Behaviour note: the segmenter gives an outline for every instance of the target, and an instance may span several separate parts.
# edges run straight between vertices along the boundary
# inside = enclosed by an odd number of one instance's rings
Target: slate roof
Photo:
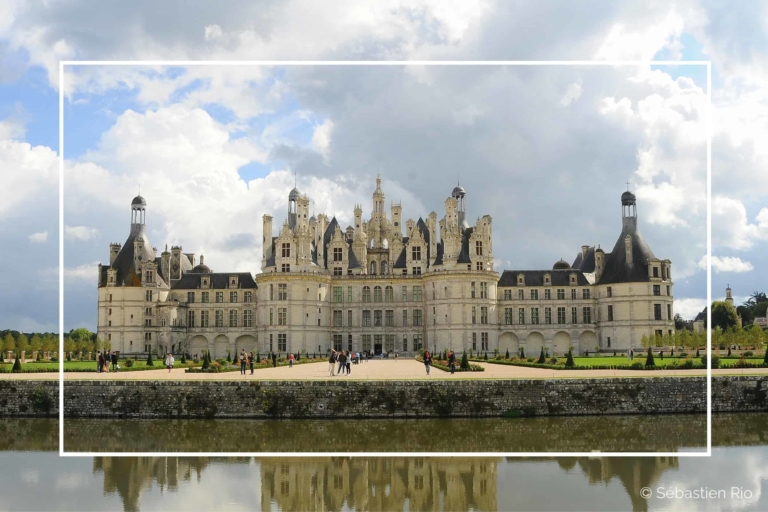
[[[551,278],[551,283],[546,286],[570,286],[570,274],[576,273],[578,286],[586,286],[591,285],[581,271],[570,269],[566,270],[504,270],[498,282],[498,287],[516,287],[518,274],[524,274],[525,280],[523,286],[545,286],[544,282],[544,275],[549,274]]]
[[[134,267],[134,243],[137,237],[141,237],[144,242],[142,253],[140,256],[140,262],[149,261],[154,261],[158,263],[158,272],[156,272],[156,277],[158,286],[167,286],[161,274],[159,262],[159,258],[154,258],[152,246],[147,237],[143,224],[137,229],[132,231],[116,257],[112,265],[106,265],[102,266],[102,278],[100,282],[100,286],[106,285],[106,269],[117,269],[116,286],[126,286],[137,287],[142,286],[140,271]]]
[[[201,279],[203,276],[210,277],[210,289],[229,289],[229,277],[236,274],[239,278],[239,288],[246,289],[256,289],[257,285],[252,275],[248,272],[218,273],[212,273],[208,274],[187,272],[171,287],[174,289],[196,289],[200,288]]]
[[[463,232],[463,236],[461,246],[461,251],[457,259],[457,263],[470,263],[472,262],[470,258],[469,239],[474,230],[474,226],[469,228],[466,228]]]
[[[596,265],[595,262],[595,247],[593,246],[587,249],[586,256],[583,257],[581,251],[577,254],[576,258],[571,266],[571,268],[580,270],[585,273],[591,273],[595,272]]]
[[[406,268],[406,247],[409,237],[402,237],[403,247],[394,264],[392,268],[403,269],[401,268]]]
[[[650,259],[656,259],[652,251],[636,228],[636,219],[626,217],[622,231],[612,251],[605,254],[605,267],[598,284],[605,284],[635,282],[650,282],[648,273],[647,265]],[[627,265],[625,246],[625,239],[627,235],[631,236],[633,265]]]

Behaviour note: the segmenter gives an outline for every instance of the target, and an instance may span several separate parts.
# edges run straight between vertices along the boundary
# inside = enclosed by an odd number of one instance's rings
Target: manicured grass
[[[64,361],[64,372],[79,372],[77,371],[95,372],[98,364],[94,361]],[[155,369],[159,370],[164,368],[162,361],[155,360],[153,367],[147,367],[146,360],[132,360],[134,365],[130,368],[126,366],[126,360],[121,360],[117,363],[121,366],[119,371],[137,371]],[[36,370],[46,372],[55,371],[59,370],[59,362],[27,362],[21,366],[25,372],[33,372]],[[0,363],[0,372],[10,372],[13,365],[12,363]],[[187,366],[182,366],[179,358],[175,362],[175,368],[182,368]]]

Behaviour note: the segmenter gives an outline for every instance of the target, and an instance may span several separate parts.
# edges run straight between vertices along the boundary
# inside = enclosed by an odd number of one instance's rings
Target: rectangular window
[[[209,327],[209,311],[205,310],[201,312],[201,318],[200,327],[205,328]]]
[[[471,282],[471,292],[470,296],[471,298],[475,298],[475,282]]]
[[[382,302],[382,290],[380,286],[375,286],[374,289],[374,302]]]
[[[377,335],[374,335],[374,346],[381,346],[383,342],[383,335],[379,334],[375,334]]]
[[[353,287],[349,286],[347,288],[347,302],[351,303],[352,301],[353,303],[353,297],[352,288]]]
[[[385,352],[389,353],[394,351],[395,337],[394,335],[386,335],[385,338],[385,347],[384,345]]]
[[[145,319],[145,326],[151,326],[152,324],[152,320],[150,319]]]
[[[592,323],[591,314],[591,307],[583,307],[582,315],[583,317],[583,323],[587,324]]]
[[[229,298],[230,303],[237,303],[238,301],[238,293],[235,291],[231,291],[230,294],[230,300]]]
[[[531,323],[534,324],[539,324],[539,308],[531,308]]]
[[[512,323],[512,308],[505,308],[504,311],[505,317],[504,315],[506,325],[511,325]]]
[[[382,325],[382,310],[374,310],[374,326],[377,327],[381,327]]]
[[[337,247],[333,249],[333,261],[336,262],[342,262],[343,260],[343,248]]]
[[[407,326],[408,324],[408,317],[407,310],[403,310],[403,326]]]
[[[269,311],[269,325],[273,325],[274,321],[274,312],[273,308],[270,308]]]
[[[551,289],[545,289],[544,292],[544,299],[547,300],[551,300]]]
[[[653,276],[654,278],[658,278],[659,276],[658,269],[659,268],[654,266],[653,269]]]
[[[229,313],[229,327],[237,327],[238,323],[238,311],[236,310],[230,310]]]
[[[416,246],[412,247],[412,260],[416,261],[420,261],[421,259],[421,247],[419,246]]]
[[[476,255],[481,256],[483,255],[483,248],[482,241],[476,241]]]
[[[583,299],[590,299],[590,289],[583,289],[582,291]]]
[[[525,309],[523,308],[519,308],[518,311],[518,324],[521,325],[525,325]]]
[[[504,300],[512,300],[512,295],[511,290],[506,289],[508,290],[504,290]]]
[[[370,310],[363,310],[362,313],[362,326],[366,327],[370,327],[371,325],[371,314]]]
[[[574,287],[574,289],[571,289],[571,299],[573,300],[577,299],[577,291]]]
[[[290,272],[290,264],[282,264],[281,267],[281,272]],[[280,336],[279,334],[278,336]]]
[[[518,289],[518,299],[520,300],[524,300],[524,290],[520,289],[519,291]]]
[[[565,307],[558,307],[557,310],[557,323],[560,324],[565,324],[566,322],[566,312]]]
[[[340,310],[334,310],[333,313],[333,326],[336,327],[342,327],[342,318],[343,320],[342,311]]]
[[[419,302],[422,300],[422,287],[420,286],[413,286],[413,300]]]
[[[480,285],[480,298],[483,299],[487,299],[488,297],[488,284],[485,282],[481,282]]]
[[[188,292],[187,294],[188,298],[187,302],[190,303],[194,303],[195,301],[195,292]]]
[[[350,351],[354,350],[353,349],[353,338],[352,334],[348,334],[348,342],[347,349]]]
[[[409,351],[408,350],[408,339],[407,335],[403,335],[402,346],[402,350],[405,352]]]
[[[653,285],[653,295],[655,296],[659,296],[661,295],[660,290],[660,285]]]
[[[283,284],[278,284],[278,300],[282,301],[287,300],[287,284],[285,283],[281,283]]]
[[[420,334],[414,334],[413,337],[413,350],[416,351],[420,350],[422,347],[422,335]]]
[[[563,289],[557,289],[557,299],[560,300],[564,300],[565,298],[565,290]]]
[[[668,320],[672,320],[672,306],[671,304],[667,304],[667,318]]]
[[[281,253],[283,258],[291,257],[290,256],[290,243],[282,243],[282,248],[281,246],[282,251]]]
[[[332,296],[334,304],[335,303],[339,303],[343,302],[343,290],[341,286],[334,286]]]
[[[481,306],[481,324],[488,324],[488,308],[483,306],[482,308]]]
[[[654,304],[654,319],[657,320],[662,320],[661,308],[661,304]]]
[[[385,291],[385,301],[388,302],[393,302],[394,300],[394,294],[393,287],[391,286],[386,286]]]
[[[224,296],[223,292],[216,292],[216,303],[223,303],[223,296]]]
[[[215,313],[215,327],[224,327],[223,318],[223,310],[216,310]]]
[[[278,351],[282,352],[286,352],[287,350],[287,334],[283,333],[279,334],[278,335]]]
[[[369,286],[364,286],[362,290],[362,301],[365,302],[371,302],[371,290]]]
[[[612,287],[607,287],[607,297],[612,297]]]
[[[195,327],[195,312],[193,309],[192,311],[188,311],[188,326],[191,327]]]
[[[476,324],[476,306],[472,306],[472,324]]]
[[[251,303],[252,301],[252,292],[250,291],[245,291],[244,294],[244,302],[247,303]]]
[[[549,325],[552,324],[552,308],[550,307],[546,307],[545,310],[545,324]]]
[[[243,327],[252,327],[252,317],[253,311],[251,310],[244,310],[243,313]]]
[[[671,289],[669,285],[667,285],[666,288],[666,295],[669,296],[671,295]]]
[[[422,311],[417,309],[416,309],[414,310],[413,311],[413,325],[416,326],[422,326]]]
[[[363,351],[371,352],[371,335],[362,335],[362,345]]]
[[[612,305],[608,305],[607,313],[608,315],[608,321],[613,321],[614,319],[613,307]]]
[[[408,300],[407,287],[408,286],[403,286],[402,289],[402,301],[405,302]]]
[[[147,290],[145,296],[146,301],[152,301],[153,299],[153,291],[151,290]],[[110,296],[110,303],[111,301],[111,294]]]
[[[572,315],[571,316],[571,322],[572,324],[576,324],[578,323],[577,308],[578,307],[572,307],[571,310]]]
[[[270,353],[273,352],[273,334],[269,334],[269,349]]]
[[[201,302],[204,303],[208,303],[209,301],[209,292],[201,292]]]
[[[343,274],[343,268],[341,267],[334,267],[333,270],[333,275],[336,276],[342,276]]]
[[[287,308],[278,308],[278,325],[287,325]]]
[[[274,286],[275,285],[271,284],[269,286],[269,300],[274,300]]]
[[[392,327],[394,327],[394,311],[392,310],[386,310],[385,317],[385,326]]]
[[[475,351],[477,350],[477,334],[478,333],[474,332],[472,334],[472,350]]]
[[[343,335],[339,334],[334,334],[333,337],[333,346],[334,350],[338,351],[342,350]]]
[[[488,350],[488,333],[486,332],[482,332],[481,335],[481,350],[486,351]]]
[[[421,267],[413,267],[412,270],[413,275],[421,275]]]
[[[348,310],[348,313],[347,326],[352,327],[353,323],[353,315],[352,310]]]

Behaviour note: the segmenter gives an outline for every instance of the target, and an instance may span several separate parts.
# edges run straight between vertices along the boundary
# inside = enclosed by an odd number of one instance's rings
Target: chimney
[[[587,245],[582,245],[581,248],[582,261],[586,258],[587,252],[589,248],[589,246]]]
[[[626,235],[625,240],[625,244],[626,262],[628,266],[634,265],[633,264],[632,238],[630,235]]]

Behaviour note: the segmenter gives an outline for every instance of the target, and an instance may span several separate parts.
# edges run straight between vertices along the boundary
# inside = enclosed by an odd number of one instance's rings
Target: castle
[[[436,213],[403,223],[401,204],[391,204],[388,217],[380,177],[376,178],[371,217],[365,221],[361,205],[354,208],[354,225],[342,229],[335,217],[309,215],[309,198],[295,188],[289,192],[287,217],[275,237],[272,215],[264,214],[261,272],[216,272],[177,245],[157,255],[146,235],[146,200],[138,195],[131,203],[131,230],[125,244],[110,244],[109,265],[99,265],[97,335],[121,353],[164,352],[199,354],[208,349],[215,358],[241,351],[326,353],[330,348],[356,351],[414,353],[420,349],[489,352],[538,354],[543,346],[550,355],[619,350],[641,347],[642,338],[674,331],[671,261],[657,259],[637,229],[636,196],[627,190],[621,196],[622,230],[611,252],[584,244],[572,263],[560,260],[547,270],[494,270],[492,218],[485,214],[472,227],[467,220],[467,192],[457,185],[445,202],[445,216],[438,222]]]

